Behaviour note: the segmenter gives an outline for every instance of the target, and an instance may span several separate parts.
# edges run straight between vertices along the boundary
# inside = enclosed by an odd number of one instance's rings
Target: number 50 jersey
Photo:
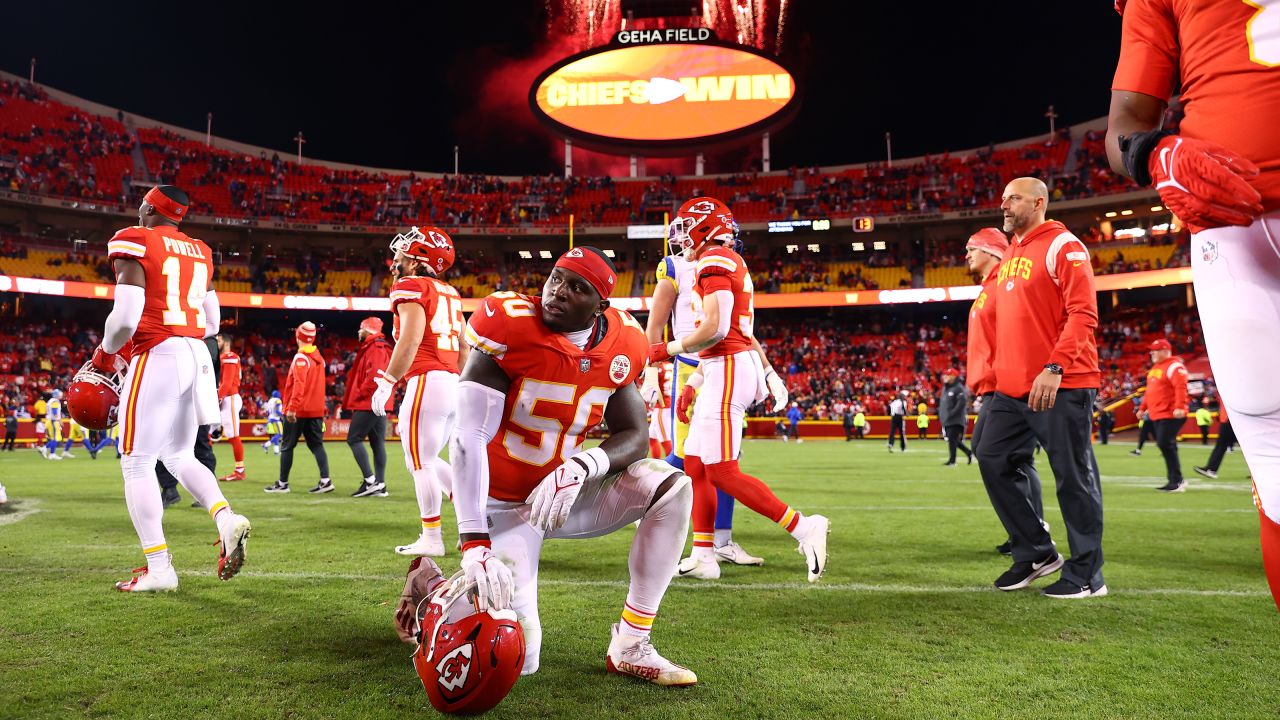
[[[468,345],[492,357],[510,379],[502,422],[488,449],[491,498],[523,503],[540,481],[558,466],[580,451],[586,434],[601,423],[606,405],[615,391],[634,383],[647,362],[648,342],[642,326],[628,313],[610,307],[599,321],[584,351],[565,336],[548,328],[541,320],[541,299],[511,292],[492,293],[471,317],[465,334]]]
[[[146,351],[170,337],[188,337],[198,339],[204,338],[206,320],[203,306],[212,272],[211,250],[203,241],[189,237],[173,225],[150,228],[132,226],[118,231],[108,243],[108,258],[125,258],[137,261],[142,265],[145,279],[145,303],[140,322],[133,336],[135,355]]]

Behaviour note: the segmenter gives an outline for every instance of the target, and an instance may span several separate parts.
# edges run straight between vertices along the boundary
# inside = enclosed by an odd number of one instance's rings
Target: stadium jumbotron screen
[[[777,62],[752,48],[712,43],[661,44],[597,48],[562,60],[536,79],[529,95],[534,114],[555,133],[608,149],[641,149],[648,154],[695,148],[733,140],[770,129],[787,121],[799,102],[794,77]]]

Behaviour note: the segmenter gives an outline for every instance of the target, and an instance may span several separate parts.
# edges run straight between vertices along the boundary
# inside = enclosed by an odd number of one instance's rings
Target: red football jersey
[[[982,283],[982,291],[971,307],[968,326],[966,380],[969,387],[975,395],[983,395],[995,391],[995,379],[992,365],[994,352],[996,331],[996,319],[994,305],[996,296],[995,291],[999,269],[998,264]]]
[[[135,353],[144,352],[170,337],[189,337],[199,339],[204,337],[206,320],[203,306],[212,271],[211,251],[203,241],[189,237],[173,225],[150,228],[134,226],[118,231],[108,243],[108,257],[133,259],[142,265],[145,278],[145,304],[139,325],[132,337]]]
[[[399,338],[400,319],[397,308],[401,303],[410,302],[423,306],[428,325],[405,379],[436,370],[458,374],[459,351],[463,327],[462,302],[458,293],[450,284],[436,278],[420,276],[407,276],[397,280],[391,288],[390,295],[394,319],[393,328],[393,338]]]
[[[647,363],[648,343],[643,327],[626,312],[611,308],[603,314],[604,338],[598,338],[599,326],[585,351],[563,335],[548,328],[541,321],[541,299],[511,292],[491,294],[471,317],[465,335],[470,346],[493,357],[510,379],[502,424],[488,447],[491,498],[523,503],[546,475],[581,450],[584,437],[602,421],[605,408],[615,390],[633,384]]]
[[[1280,133],[1275,130],[1276,118],[1280,118],[1280,6],[1273,2],[1232,0],[1128,0],[1124,10],[1121,52],[1112,90],[1142,93],[1168,101],[1180,80],[1181,100],[1186,112],[1179,129],[1183,135],[1216,143],[1254,161],[1262,172],[1248,181],[1261,193],[1266,211],[1280,208]]]
[[[218,390],[219,397],[228,397],[240,393],[241,369],[240,358],[235,352],[227,351],[220,355],[221,381]]]
[[[717,246],[709,249],[697,261],[695,268],[695,290],[700,298],[721,290],[733,292],[733,308],[719,308],[720,313],[731,312],[728,334],[722,341],[698,353],[702,358],[730,355],[746,350],[751,350],[754,324],[754,290],[751,278],[744,261],[738,254],[727,248]]]

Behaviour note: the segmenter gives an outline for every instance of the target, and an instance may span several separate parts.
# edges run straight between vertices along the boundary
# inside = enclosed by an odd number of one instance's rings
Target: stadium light
[[[882,251],[886,249],[886,243],[883,241],[873,241],[873,249]]]
[[[519,253],[519,258],[529,260],[533,257],[531,252],[526,250],[520,250]]]
[[[552,252],[545,250],[539,250],[539,257],[542,259],[552,259]]]
[[[853,242],[851,244],[853,251],[860,252],[865,250],[865,244],[861,242]]]
[[[616,257],[615,251],[610,249],[606,249],[602,251],[606,256],[612,259]]]
[[[1157,206],[1152,206],[1150,209],[1151,212],[1159,212],[1165,209],[1162,205],[1155,205]]]
[[[1113,218],[1117,216],[1119,214],[1115,211],[1110,211],[1106,213],[1105,212],[1105,217],[1109,218]]]
[[[1121,211],[1120,215],[1124,216],[1128,216],[1133,215],[1134,210],[1128,209],[1126,210]]]

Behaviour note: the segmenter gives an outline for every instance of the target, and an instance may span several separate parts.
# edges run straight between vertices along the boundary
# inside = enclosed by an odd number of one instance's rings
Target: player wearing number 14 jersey
[[[809,582],[817,582],[826,567],[828,520],[820,515],[805,516],[781,501],[763,482],[742,472],[738,464],[745,412],[749,406],[765,399],[770,393],[764,365],[753,341],[753,286],[743,258],[730,248],[737,238],[737,226],[728,207],[711,197],[698,197],[683,204],[671,226],[671,240],[695,260],[695,289],[701,300],[701,322],[693,332],[667,343],[653,344],[649,359],[656,362],[682,353],[699,352],[700,366],[681,391],[676,411],[685,412],[701,386],[685,446],[685,469],[694,481],[693,554],[679,564],[678,574],[717,579],[720,573],[713,547],[718,488],[753,510],[781,526],[799,541],[798,551],[806,558]]]
[[[628,593],[606,654],[606,668],[666,686],[694,684],[695,673],[660,656],[650,643],[650,631],[683,546],[692,500],[689,478],[664,461],[645,458],[648,436],[645,406],[634,383],[646,364],[647,341],[642,327],[627,313],[610,307],[608,301],[617,273],[601,251],[589,247],[572,249],[558,260],[538,298],[506,292],[489,296],[471,317],[465,338],[471,349],[459,386],[459,424],[450,452],[455,471],[454,504],[463,546],[462,570],[478,585],[478,608],[512,606],[522,623],[526,647],[524,675],[537,671],[540,661],[541,633],[537,602],[539,559],[544,540],[589,538],[609,534],[639,520],[628,559],[630,578]],[[582,440],[604,420],[611,434],[597,447],[586,449]]]
[[[193,452],[198,426],[219,423],[215,363],[202,339],[217,333],[221,310],[211,284],[211,251],[204,242],[187,236],[177,227],[187,210],[187,194],[174,186],[158,186],[147,193],[139,209],[139,225],[118,231],[107,246],[117,277],[113,310],[107,318],[103,338],[90,363],[95,371],[110,375],[121,369],[127,361],[117,354],[132,340],[121,410],[119,444],[126,502],[148,563],[134,579],[116,584],[124,592],[174,590],[178,583],[162,529],[162,502],[155,469],[158,459],[208,511],[218,528],[221,547],[217,573],[223,581],[232,578],[242,566],[250,522],[231,510],[212,472],[196,459]]]
[[[382,416],[398,382],[406,380],[405,396],[398,412],[405,463],[413,477],[422,530],[416,542],[395,548],[402,555],[444,556],[440,515],[443,494],[451,493],[452,475],[450,465],[439,457],[456,423],[459,359],[465,360],[466,349],[460,346],[463,321],[461,300],[456,290],[440,278],[453,264],[456,253],[451,238],[442,229],[413,227],[409,233],[396,235],[391,244],[394,282],[390,292],[394,317],[395,347],[386,369],[375,373],[371,407],[373,414]]]

